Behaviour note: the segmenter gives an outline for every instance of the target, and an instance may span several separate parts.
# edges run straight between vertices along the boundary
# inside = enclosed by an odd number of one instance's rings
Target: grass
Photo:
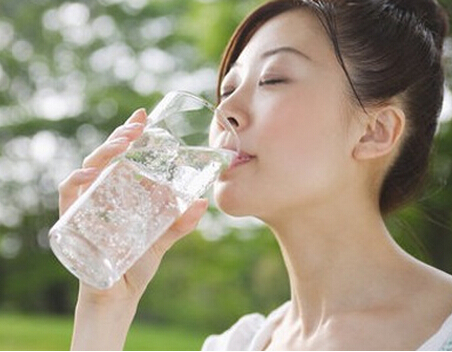
[[[72,318],[45,316],[31,316],[12,314],[7,314],[0,314],[0,350],[32,350],[36,351],[41,350],[69,350],[70,342],[72,327]],[[205,337],[201,334],[188,331],[177,327],[157,326],[149,326],[145,324],[135,323],[130,330],[126,344],[125,350],[199,350]]]

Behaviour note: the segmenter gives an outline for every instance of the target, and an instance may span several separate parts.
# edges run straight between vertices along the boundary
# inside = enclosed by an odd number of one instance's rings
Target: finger
[[[142,130],[146,121],[147,116],[145,109],[141,108],[133,113],[126,121],[124,124],[116,128],[114,132],[109,136],[107,140],[115,139],[127,135],[125,134],[135,133],[141,129]]]
[[[110,135],[107,139],[107,142],[113,140],[120,138],[126,138],[130,140],[130,141],[134,140],[139,137],[142,133],[145,125],[142,123],[134,122],[136,123],[131,123],[122,125],[117,127]]]
[[[204,199],[200,199],[195,201],[179,219],[171,226],[170,230],[176,234],[180,234],[184,235],[194,230],[201,218],[207,210],[208,206],[208,200]]]
[[[83,162],[83,168],[103,168],[115,157],[126,151],[126,150],[130,144],[130,140],[125,137],[121,137],[116,139],[106,142],[101,145],[85,158]]]
[[[60,217],[70,206],[74,201],[78,198],[79,194],[80,187],[85,186],[93,182],[98,175],[99,174],[99,170],[95,168],[91,168],[87,169],[79,169],[74,171],[64,180],[60,183],[58,188],[59,192],[59,203]]]
[[[147,114],[145,109],[143,108],[141,108],[137,110],[126,120],[125,124],[136,123],[140,123],[144,124],[146,122]]]
[[[136,139],[142,134],[146,117],[146,112],[143,108],[136,110],[126,122],[126,123],[116,128],[114,132],[108,137],[106,142],[101,145],[97,148],[83,160],[83,168],[98,167],[105,167],[111,160],[113,158],[126,150],[130,143],[132,141]]]
[[[207,210],[208,206],[208,201],[204,199],[196,200],[193,205],[173,224],[166,234],[161,237],[153,246],[152,249],[157,256],[161,258],[168,249],[177,241],[186,235],[192,232],[196,227],[201,218]]]

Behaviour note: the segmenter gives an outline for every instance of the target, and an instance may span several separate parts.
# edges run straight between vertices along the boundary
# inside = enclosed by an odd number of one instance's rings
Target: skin
[[[249,161],[225,173],[216,187],[216,200],[225,211],[237,215],[255,215],[270,225],[280,245],[288,271],[292,292],[291,307],[280,323],[267,348],[280,350],[379,349],[415,349],[436,331],[452,310],[452,282],[450,277],[411,258],[396,245],[385,227],[378,205],[378,195],[384,174],[399,150],[405,127],[405,115],[396,100],[370,110],[368,115],[351,103],[346,86],[346,81],[322,28],[310,14],[299,10],[281,15],[267,22],[253,37],[223,82],[221,109],[235,119],[242,148],[253,156]],[[264,54],[282,47],[294,48],[309,58],[284,52],[269,57]],[[270,84],[262,84],[267,79],[277,80]]]
[[[405,132],[405,116],[400,103],[395,99],[365,113],[351,102],[346,81],[322,28],[310,14],[299,9],[274,17],[257,31],[223,82],[220,108],[235,125],[241,141],[242,155],[231,168],[224,172],[215,186],[216,202],[226,212],[237,216],[252,215],[264,220],[272,229],[280,245],[288,272],[292,292],[290,308],[282,318],[266,348],[270,350],[416,349],[437,330],[452,311],[452,277],[413,259],[397,246],[386,229],[378,205],[378,194],[385,172],[397,154]],[[97,291],[80,283],[72,349],[121,349],[140,298],[155,273],[163,255],[175,241],[191,231],[207,208],[206,201],[198,201],[168,232],[111,290]],[[145,113],[139,110],[86,159],[82,169],[74,171],[60,186],[60,204],[62,213],[92,181],[111,158],[123,151],[142,132]],[[220,132],[220,127],[213,125],[212,136]]]
[[[207,200],[199,200],[180,217],[167,233],[161,237],[135,265],[110,289],[100,291],[80,282],[78,300],[76,308],[74,329],[71,350],[119,350],[123,348],[128,330],[135,314],[139,300],[148,284],[156,272],[165,253],[177,240],[194,230],[199,220],[207,209]],[[147,115],[144,109],[139,109],[123,125],[118,127],[108,138],[105,142],[85,158],[82,168],[74,171],[68,178],[61,183],[59,188],[60,196],[60,216],[64,213],[83,191],[87,189],[104,167],[116,156],[125,151],[132,141],[138,138],[143,132],[145,119]]]

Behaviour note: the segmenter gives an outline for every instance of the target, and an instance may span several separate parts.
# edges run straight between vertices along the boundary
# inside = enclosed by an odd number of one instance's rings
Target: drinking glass
[[[226,118],[208,102],[187,92],[169,92],[158,104],[148,116],[143,135],[133,143],[125,152],[110,163],[87,190],[79,197],[50,230],[49,237],[51,248],[58,259],[71,273],[87,284],[102,289],[110,288],[187,209],[193,202],[207,191],[224,168],[226,168],[238,153],[239,145],[237,134]],[[220,126],[216,139],[209,142],[209,126],[217,122]]]

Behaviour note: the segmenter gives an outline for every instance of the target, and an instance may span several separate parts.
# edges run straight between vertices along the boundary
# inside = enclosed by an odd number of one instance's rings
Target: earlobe
[[[353,151],[353,155],[355,159],[373,159],[392,154],[395,150],[396,152],[398,143],[402,137],[405,126],[405,113],[400,109],[393,106],[388,106],[381,109],[371,116],[366,117],[367,121],[364,126],[364,130],[359,139]]]

